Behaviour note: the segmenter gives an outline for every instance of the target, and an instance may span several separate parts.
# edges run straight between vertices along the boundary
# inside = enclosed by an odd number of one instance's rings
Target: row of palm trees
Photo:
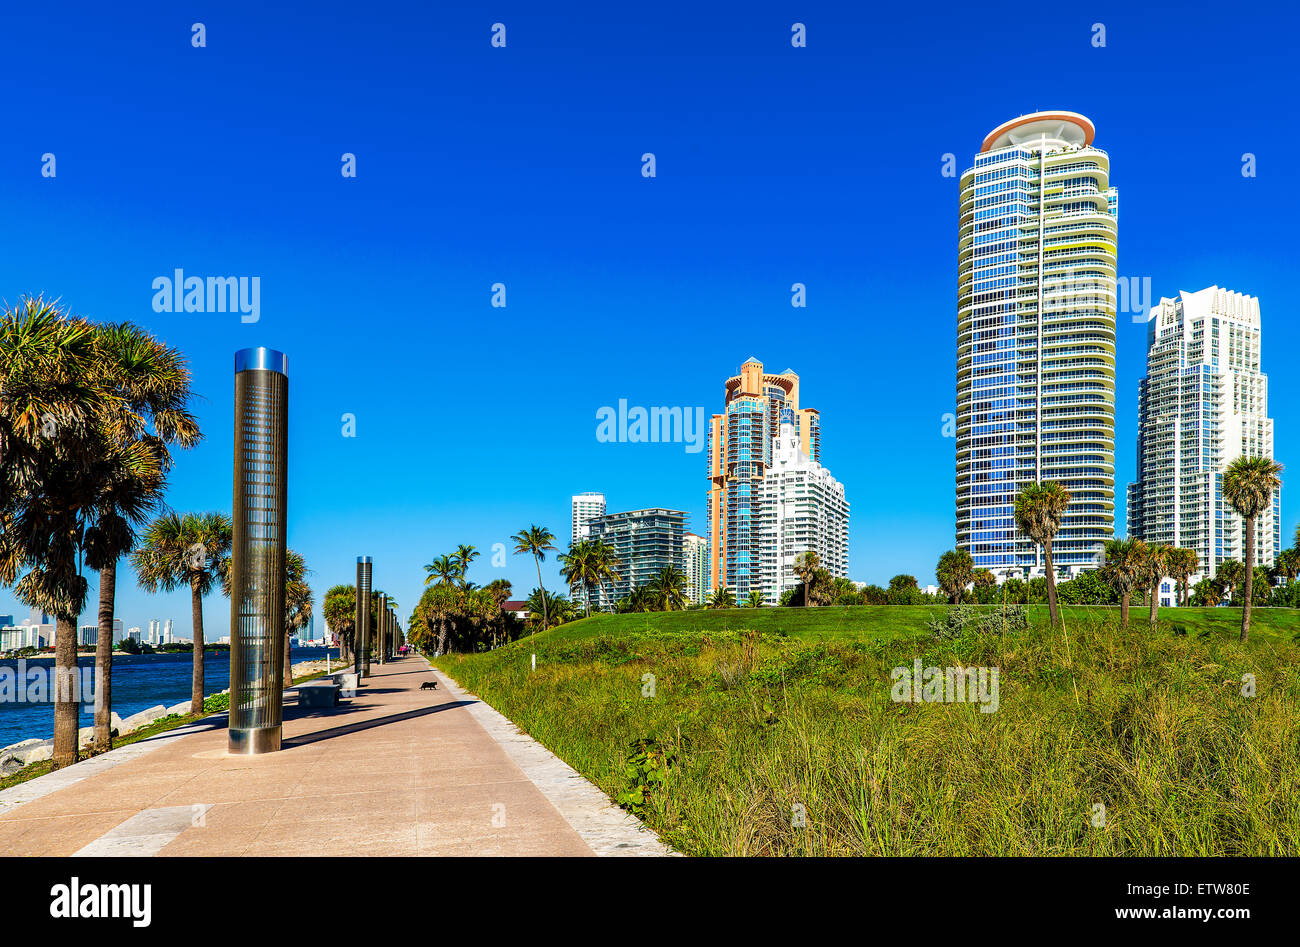
[[[204,701],[202,600],[219,581],[229,596],[230,518],[223,513],[166,513],[164,492],[174,449],[191,449],[202,437],[190,405],[192,373],[181,353],[130,323],[95,324],[42,297],[26,297],[0,314],[0,585],[11,586],[19,601],[55,616],[55,721],[52,762],[58,768],[78,760],[79,705],[75,688],[78,620],[87,603],[89,585],[82,569],[98,572],[99,586],[94,753],[111,749],[111,673],[118,560],[129,555],[141,587],[150,592],[191,589],[193,623],[192,712],[200,712]],[[311,593],[303,557],[289,550],[286,565],[286,637],[311,619]]]
[[[1199,566],[1194,550],[1146,543],[1138,539],[1118,539],[1107,542],[1101,575],[1120,596],[1122,625],[1127,626],[1130,598],[1135,589],[1148,591],[1151,624],[1156,622],[1159,583],[1167,576],[1177,579],[1184,605],[1188,599],[1188,582]],[[1222,477],[1222,497],[1243,520],[1245,556],[1241,581],[1243,591],[1241,641],[1248,641],[1255,576],[1255,533],[1258,516],[1270,506],[1274,493],[1281,488],[1282,465],[1268,457],[1241,457],[1231,462]],[[1060,623],[1052,545],[1072,496],[1062,484],[1049,481],[1025,485],[1015,498],[1014,517],[1019,530],[1042,549],[1050,618],[1053,627]],[[968,586],[988,585],[997,581],[988,570],[976,570],[971,556],[966,550],[950,550],[941,555],[935,575],[944,591],[957,603]],[[1288,551],[1285,566],[1300,571],[1300,556]],[[1300,529],[1295,544],[1300,548]]]

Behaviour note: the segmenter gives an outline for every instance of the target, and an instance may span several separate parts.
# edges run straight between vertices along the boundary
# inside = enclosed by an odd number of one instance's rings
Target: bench
[[[308,707],[334,707],[338,705],[341,687],[337,683],[330,681],[321,681],[301,684],[290,689],[297,691],[299,706]]]

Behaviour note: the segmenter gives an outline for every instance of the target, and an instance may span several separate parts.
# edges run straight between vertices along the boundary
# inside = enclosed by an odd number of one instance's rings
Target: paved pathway
[[[581,777],[491,709],[429,669],[423,657],[409,657],[378,667],[356,696],[333,710],[285,709],[284,750],[252,758],[226,755],[225,715],[215,716],[176,735],[163,735],[0,792],[0,852],[11,855],[520,855],[667,854],[659,840]],[[441,683],[437,691],[420,691],[419,684],[437,677]]]

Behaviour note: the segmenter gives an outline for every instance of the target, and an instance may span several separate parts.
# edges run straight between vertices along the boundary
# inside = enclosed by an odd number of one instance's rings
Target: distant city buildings
[[[692,604],[703,604],[707,601],[709,593],[708,580],[708,542],[706,538],[690,532],[683,535],[683,570],[687,578],[687,601]]]
[[[1225,559],[1244,560],[1244,524],[1222,497],[1222,477],[1229,463],[1241,456],[1273,457],[1273,421],[1268,415],[1268,384],[1261,368],[1261,324],[1259,302],[1255,297],[1213,286],[1196,292],[1181,292],[1177,298],[1162,298],[1148,319],[1147,376],[1139,384],[1138,407],[1137,480],[1128,486],[1128,532],[1131,537],[1195,550],[1201,567],[1191,582],[1214,576]],[[1270,566],[1283,545],[1280,491],[1274,493],[1272,504],[1258,517],[1255,554],[1258,565]]]
[[[821,566],[833,576],[847,578],[849,506],[843,486],[820,464],[804,453],[791,408],[782,408],[779,435],[773,445],[771,465],[760,482],[756,511],[757,533],[756,549],[761,590],[768,605],[777,605],[783,592],[798,585],[800,581],[794,570],[798,558],[807,551],[816,552]]]
[[[987,568],[1000,578],[1042,575],[1042,550],[1016,529],[1013,513],[1016,494],[1025,484],[1057,480],[1073,495],[1052,549],[1057,571],[1068,576],[1100,565],[1105,544],[1114,534],[1114,438],[1118,198],[1106,153],[1092,146],[1095,126],[1084,116],[1070,112],[1036,112],[1001,124],[985,138],[974,165],[961,176],[958,263],[958,346],[956,434],[956,545],[971,553],[976,568]]]
[[[656,577],[662,569],[670,566],[684,573],[684,538],[686,531],[687,513],[658,507],[604,515],[591,519],[587,524],[588,538],[604,542],[611,547],[618,561],[617,571],[620,577],[617,582],[608,583],[593,589],[592,608],[607,609]],[[583,590],[579,589],[575,592],[582,601]]]

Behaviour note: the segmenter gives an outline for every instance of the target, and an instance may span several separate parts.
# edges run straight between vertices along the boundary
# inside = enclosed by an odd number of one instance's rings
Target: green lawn
[[[600,614],[561,626],[525,640],[572,641],[600,636],[664,630],[699,633],[741,630],[753,630],[768,634],[782,634],[806,640],[829,640],[898,639],[927,633],[928,622],[944,615],[949,606],[840,606],[805,608],[714,609],[617,615]],[[1239,635],[1241,615],[1238,609],[1216,608],[1160,608],[1159,620],[1165,628],[1195,633],[1207,630],[1230,637]],[[1253,611],[1252,633],[1262,638],[1287,641],[1300,633],[1300,610],[1262,608]],[[1065,606],[1062,612],[1068,627],[1101,616],[1118,615],[1118,608],[1091,606]],[[1027,607],[1032,621],[1045,624],[1049,615],[1046,604]],[[1133,606],[1129,619],[1136,624],[1147,624],[1148,612],[1143,606]],[[976,606],[991,611],[999,606]]]
[[[1238,613],[1223,609],[1169,609],[1153,631],[1138,608],[1124,631],[1113,609],[1066,609],[1066,635],[1034,617],[1028,627],[999,635],[974,631],[937,639],[924,624],[945,607],[863,607],[708,611],[593,617],[483,654],[445,656],[435,663],[644,819],[676,849],[691,855],[1259,855],[1300,853],[1300,615],[1264,609],[1248,645],[1237,641]],[[893,700],[893,671],[918,659],[926,666],[998,669],[999,709],[987,714],[969,703],[912,703]],[[1244,675],[1253,675],[1253,692],[1243,690]]]

